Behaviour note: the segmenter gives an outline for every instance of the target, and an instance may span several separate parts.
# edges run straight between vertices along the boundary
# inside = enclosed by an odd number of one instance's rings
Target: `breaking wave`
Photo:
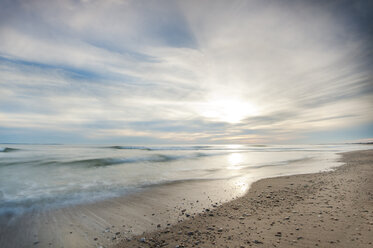
[[[64,165],[84,165],[88,167],[98,167],[109,166],[113,165],[130,163],[147,162],[168,162],[176,160],[188,159],[192,159],[201,157],[208,156],[207,154],[199,153],[195,153],[187,155],[174,155],[156,154],[149,156],[139,157],[117,158],[101,158],[93,159],[77,160],[61,163]]]
[[[194,150],[216,150],[216,148],[214,148],[211,146],[181,146],[157,147],[136,146],[135,146],[111,146],[107,148],[125,150],[137,150],[156,151],[175,151]]]
[[[6,147],[0,147],[0,152],[13,152],[19,150],[19,149],[12,148]]]

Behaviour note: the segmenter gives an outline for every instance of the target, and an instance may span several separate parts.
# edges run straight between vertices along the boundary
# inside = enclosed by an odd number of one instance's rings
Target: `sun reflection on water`
[[[239,150],[244,148],[244,146],[239,144],[233,144],[229,145],[226,145],[226,148],[229,150]]]
[[[228,159],[229,166],[226,168],[233,170],[239,170],[240,168],[239,164],[243,162],[243,158],[242,154],[238,153],[232,153],[230,154],[229,154],[227,159]]]
[[[247,179],[243,177],[239,177],[241,178],[237,178],[234,182],[234,185],[237,191],[237,193],[242,194],[246,193],[249,187],[249,183]]]

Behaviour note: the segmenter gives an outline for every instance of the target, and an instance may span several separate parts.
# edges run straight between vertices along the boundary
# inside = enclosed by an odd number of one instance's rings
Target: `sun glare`
[[[205,117],[225,122],[232,123],[238,123],[242,120],[246,118],[257,114],[257,108],[252,104],[246,101],[231,99],[226,99],[222,100],[215,100],[207,102],[203,107],[201,114]]]
[[[243,162],[243,158],[241,154],[239,153],[233,153],[229,155],[227,159],[228,159],[229,164],[232,166],[236,166]]]
[[[227,169],[232,170],[239,170],[241,168],[239,164],[243,162],[243,158],[241,154],[239,153],[233,153],[229,155],[228,154],[227,161],[228,159],[228,164]]]

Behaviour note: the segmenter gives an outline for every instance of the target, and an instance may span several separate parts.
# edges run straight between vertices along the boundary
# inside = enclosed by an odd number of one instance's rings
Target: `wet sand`
[[[254,183],[246,195],[230,202],[220,205],[212,204],[200,214],[188,216],[181,223],[170,226],[159,225],[158,230],[129,238],[123,238],[117,247],[292,247],[373,247],[373,150],[342,153],[342,161],[346,164],[330,172],[280,177],[268,179],[264,179]],[[180,209],[179,216],[187,216],[188,210]]]
[[[81,248],[100,247],[109,247],[113,246],[122,240],[147,231],[153,231],[159,229],[158,224],[162,227],[170,226],[187,219],[187,215],[193,216],[213,203],[221,204],[243,195],[248,187],[248,183],[243,183],[238,179],[226,180],[210,180],[195,182],[191,181],[176,183],[147,189],[141,192],[122,197],[112,198],[107,200],[54,209],[33,211],[20,216],[0,215],[0,248],[27,247],[43,248],[56,247],[77,247]],[[184,208],[186,214],[178,215]]]

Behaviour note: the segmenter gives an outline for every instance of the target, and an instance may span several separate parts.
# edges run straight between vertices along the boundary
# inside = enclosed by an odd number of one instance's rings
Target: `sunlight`
[[[228,160],[229,164],[228,169],[236,170],[240,169],[240,168],[239,164],[243,162],[243,158],[241,154],[239,153],[233,153],[228,155]]]
[[[247,183],[247,179],[241,177],[237,179],[234,184],[236,188],[240,193],[244,193],[248,190],[249,186],[248,181]]]
[[[230,150],[239,150],[243,149],[244,146],[240,144],[229,144],[231,145],[226,145],[226,148]]]
[[[232,123],[237,123],[249,116],[257,115],[257,107],[250,103],[246,101],[233,99],[224,99],[222,100],[216,100],[208,101],[202,108],[201,114],[205,117],[225,122]]]

